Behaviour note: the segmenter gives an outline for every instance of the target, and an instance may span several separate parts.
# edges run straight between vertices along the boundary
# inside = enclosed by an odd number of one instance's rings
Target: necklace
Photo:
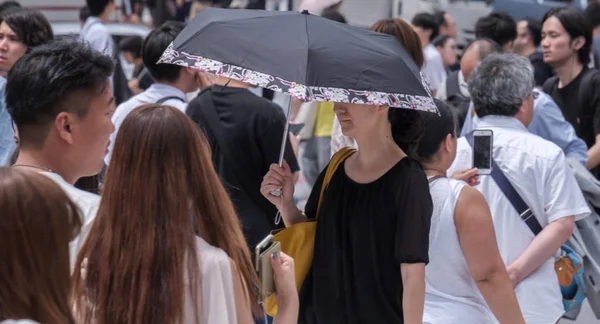
[[[51,169],[42,167],[34,165],[22,164],[14,164],[13,167],[26,167],[38,169],[48,172],[53,173],[55,173],[56,172]]]

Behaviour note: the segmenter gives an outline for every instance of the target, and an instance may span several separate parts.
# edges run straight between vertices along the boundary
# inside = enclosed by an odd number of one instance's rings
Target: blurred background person
[[[114,0],[86,0],[87,7],[89,8],[90,15],[83,26],[80,34],[82,39],[90,44],[92,48],[103,53],[107,56],[113,58],[115,57],[115,48],[113,38],[105,25],[115,8]]]
[[[422,72],[425,76],[430,87],[431,92],[434,96],[447,74],[441,54],[431,42],[434,39],[439,35],[439,26],[437,20],[432,14],[426,13],[418,13],[412,20],[412,24],[415,31],[419,36],[421,46],[423,51],[424,63],[422,68]]]
[[[441,54],[443,63],[446,70],[448,72],[450,71],[450,67],[454,66],[458,61],[458,54],[456,40],[448,35],[440,35],[434,39],[432,43]]]
[[[545,63],[543,59],[543,55],[540,48],[542,37],[542,26],[540,22],[532,19],[527,19],[520,21],[517,25],[517,37],[514,43],[514,52],[519,55],[529,58],[534,68],[535,75],[536,87],[541,88],[546,80],[554,75],[552,67]]]
[[[91,15],[89,7],[85,6],[84,6],[80,8],[79,15],[79,20],[81,28],[82,30],[87,20]]]
[[[71,279],[70,273],[69,242],[77,236],[81,227],[81,220],[78,207],[74,204],[60,187],[50,179],[33,171],[14,168],[0,167],[0,209],[2,213],[0,217],[0,258],[3,260],[0,265],[0,323],[10,324],[53,323],[75,324],[71,311],[70,295]]]
[[[33,48],[53,40],[53,35],[51,27],[45,16],[37,10],[26,8],[12,7],[14,8],[0,11],[0,70],[4,75],[8,74],[18,60]],[[0,166],[8,165],[16,156],[17,144],[18,140],[13,125],[11,117],[6,108],[5,99],[5,95],[6,81],[5,77],[0,77]]]
[[[122,0],[121,5],[121,14],[120,21],[123,22],[135,24],[140,24],[143,13],[144,7],[145,4],[143,0]]]
[[[201,131],[184,113],[172,107],[153,104],[143,106],[131,112],[124,121],[116,139],[112,161],[107,171],[102,201],[95,221],[77,259],[74,277],[74,299],[77,321],[83,323],[156,323],[245,324],[254,323],[253,315],[261,315],[256,288],[257,279],[251,258],[232,203],[211,162],[210,149]],[[298,298],[295,285],[293,260],[283,254],[272,256],[279,306],[275,324],[297,323],[298,309]]]
[[[477,39],[486,38],[493,40],[499,45],[504,53],[509,53],[513,51],[513,46],[514,42],[517,37],[517,26],[515,21],[509,14],[502,12],[494,12],[478,19],[475,26],[475,35]]]
[[[585,13],[589,21],[592,25],[593,31],[593,42],[592,51],[594,59],[594,65],[596,68],[600,68],[600,1],[590,1],[585,9]]]
[[[154,83],[154,79],[144,65],[142,54],[142,49],[144,40],[139,36],[128,36],[121,40],[118,45],[121,52],[124,58],[129,64],[133,64],[134,66],[132,77],[127,84],[134,95],[138,94],[149,88]]]

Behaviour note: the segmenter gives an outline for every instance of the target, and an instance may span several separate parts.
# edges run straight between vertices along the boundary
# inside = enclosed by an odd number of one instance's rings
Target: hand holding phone
[[[271,262],[271,256],[275,253],[281,252],[281,247],[279,242],[274,241],[273,235],[269,235],[256,246],[255,254],[256,258],[256,268],[260,282],[259,291],[259,301],[261,302],[275,292],[275,285],[273,272],[273,268]]]
[[[478,175],[487,175],[491,174],[492,170],[493,146],[493,134],[492,130],[475,130],[473,133],[473,168],[476,168],[478,171]]]

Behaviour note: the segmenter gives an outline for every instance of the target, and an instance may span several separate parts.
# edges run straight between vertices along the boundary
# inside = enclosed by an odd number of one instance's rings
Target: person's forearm
[[[501,262],[498,269],[489,274],[486,278],[478,281],[476,283],[481,293],[497,320],[502,324],[520,324],[525,323],[511,282],[502,263]]]
[[[422,273],[412,271],[403,278],[403,294],[402,303],[404,319],[404,324],[421,324],[423,320],[423,315],[425,295],[425,278],[424,267]]]
[[[299,301],[296,295],[296,299],[281,303],[278,307],[277,315],[274,319],[273,324],[298,324],[299,305]]]
[[[291,203],[286,206],[287,205],[284,205],[281,211],[281,215],[285,225],[287,227],[294,225],[294,224],[302,222],[306,220],[307,218],[297,207],[294,203]]]
[[[560,246],[568,240],[572,233],[574,225],[574,216],[562,218],[551,223],[545,227],[541,233],[539,233],[527,248],[513,263],[509,265],[507,269],[513,283],[518,283],[524,279],[546,262],[559,250]]]
[[[600,165],[600,142],[597,141],[588,151],[587,169],[590,170]]]

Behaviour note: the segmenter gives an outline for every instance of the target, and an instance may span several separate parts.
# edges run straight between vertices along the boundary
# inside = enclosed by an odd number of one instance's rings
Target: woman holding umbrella
[[[426,177],[419,163],[410,157],[422,132],[417,111],[438,112],[430,93],[415,61],[395,37],[333,22],[307,13],[293,13],[206,9],[195,18],[164,53],[161,62],[193,67],[222,76],[286,93],[303,101],[332,101],[344,135],[356,138],[361,150],[352,154],[337,170],[328,185],[319,209],[319,192],[325,180],[322,173],[316,181],[304,215],[295,205],[293,199],[294,183],[288,164],[284,162],[272,165],[261,186],[261,193],[278,208],[287,226],[313,218],[319,210],[311,268],[300,293],[300,323],[422,323],[425,288],[425,265],[428,261],[428,241],[432,204]]]
[[[317,229],[312,268],[300,292],[300,323],[421,323],[422,319],[425,288],[425,265],[428,261],[428,241],[432,204],[426,177],[419,163],[410,157],[421,134],[416,111],[352,104],[335,103],[335,112],[340,121],[344,135],[355,138],[361,150],[350,156],[335,173],[323,197]],[[293,198],[294,184],[291,171],[285,163],[281,168],[275,163],[264,179],[261,191],[266,198],[278,207],[287,226],[303,221],[316,215],[319,195],[323,181],[324,171],[318,179],[308,201],[305,215],[295,206]],[[282,197],[271,196],[271,190],[283,188]]]
[[[334,109],[344,135],[355,139],[361,150],[348,158],[335,173],[323,198],[317,229],[312,268],[300,292],[300,323],[422,323],[425,289],[425,265],[428,261],[428,242],[432,204],[425,175],[419,164],[410,157],[416,148],[416,143],[422,134],[421,120],[416,111],[352,104],[336,103]],[[307,203],[305,214],[301,213],[292,200],[294,187],[290,169],[284,164],[282,168],[275,164],[265,177],[261,191],[280,211],[287,226],[315,217],[325,170],[319,177]],[[393,35],[401,42],[420,67],[423,61],[419,40],[408,24],[399,19],[378,21],[371,30]],[[270,191],[276,188],[283,188],[283,197],[273,197]]]

